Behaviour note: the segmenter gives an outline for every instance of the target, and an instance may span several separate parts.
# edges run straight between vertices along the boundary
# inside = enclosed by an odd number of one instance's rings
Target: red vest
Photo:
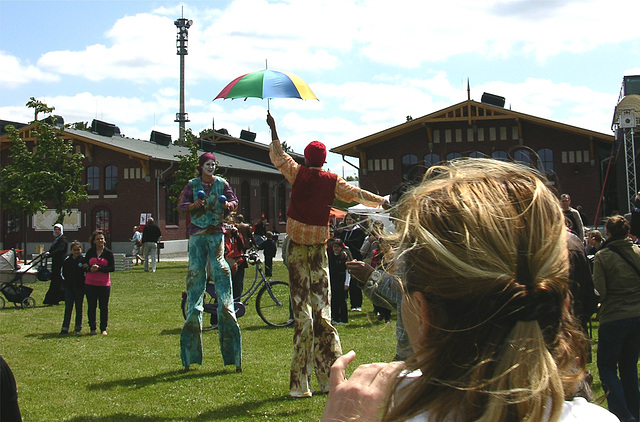
[[[338,176],[335,174],[317,169],[312,169],[305,166],[300,166],[298,173],[292,187],[292,191],[290,205],[287,213],[288,217],[305,224],[319,226],[327,226],[329,222],[330,212],[335,196],[335,188]]]

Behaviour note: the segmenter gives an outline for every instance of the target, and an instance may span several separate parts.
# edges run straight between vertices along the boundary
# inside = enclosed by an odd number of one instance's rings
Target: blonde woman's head
[[[396,235],[391,240],[394,246],[395,267],[400,273],[405,291],[403,314],[415,354],[408,367],[422,370],[426,383],[414,392],[407,391],[407,400],[419,402],[428,396],[439,397],[428,408],[436,415],[445,416],[468,404],[464,411],[469,419],[484,417],[500,420],[507,407],[513,405],[535,417],[541,416],[546,399],[553,398],[553,412],[558,409],[558,400],[563,398],[563,379],[556,367],[567,363],[575,373],[575,364],[567,354],[573,343],[566,338],[572,321],[564,303],[568,296],[566,231],[559,201],[536,172],[520,165],[488,159],[466,159],[431,168],[420,185],[403,195],[396,213],[400,218]],[[569,380],[565,388],[571,389],[576,382]]]

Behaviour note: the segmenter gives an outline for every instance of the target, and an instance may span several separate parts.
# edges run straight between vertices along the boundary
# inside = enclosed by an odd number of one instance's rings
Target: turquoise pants
[[[235,365],[240,368],[242,358],[240,329],[236,317],[233,303],[231,273],[230,269],[224,258],[223,233],[191,235],[189,241],[189,264],[186,282],[187,297],[186,320],[182,330],[180,339],[182,364],[186,367],[194,363],[201,364],[203,355],[202,332],[203,295],[206,285],[206,272],[207,262],[211,262],[211,270],[218,297],[218,329],[220,348],[225,365]]]

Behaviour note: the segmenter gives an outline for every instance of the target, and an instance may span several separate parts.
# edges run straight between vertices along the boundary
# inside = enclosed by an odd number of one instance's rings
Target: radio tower
[[[185,57],[188,53],[187,47],[188,45],[188,30],[193,23],[192,20],[185,19],[182,12],[182,17],[174,21],[174,23],[177,28],[177,42],[176,40],[177,53],[180,57],[180,111],[176,115],[175,122],[179,122],[179,143],[183,145],[185,137],[185,122],[189,122],[188,114],[185,111],[185,86],[184,88]]]

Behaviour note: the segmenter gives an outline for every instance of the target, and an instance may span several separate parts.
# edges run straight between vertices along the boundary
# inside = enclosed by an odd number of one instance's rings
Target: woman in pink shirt
[[[114,255],[109,249],[105,247],[105,239],[104,234],[101,230],[93,231],[90,241],[91,246],[85,256],[85,260],[83,266],[87,272],[85,279],[85,293],[87,298],[88,308],[87,312],[91,335],[97,335],[96,313],[96,309],[99,303],[100,311],[100,330],[103,335],[107,336],[108,308],[111,282],[110,281],[110,272],[114,272]]]

